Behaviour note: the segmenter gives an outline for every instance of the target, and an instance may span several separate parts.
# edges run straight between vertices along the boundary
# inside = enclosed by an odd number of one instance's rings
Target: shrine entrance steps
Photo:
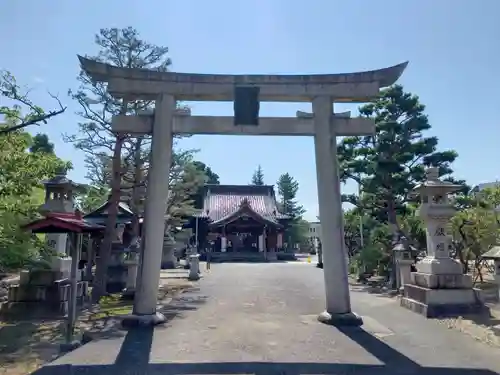
[[[215,252],[210,254],[210,258],[212,263],[235,262],[256,262],[254,263],[262,262],[267,262],[264,252]]]

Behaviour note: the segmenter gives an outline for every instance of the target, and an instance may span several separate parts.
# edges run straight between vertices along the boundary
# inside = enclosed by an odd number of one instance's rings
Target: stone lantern
[[[42,182],[45,188],[45,202],[39,208],[39,212],[45,216],[64,216],[69,214],[73,215],[75,213],[74,196],[81,186],[66,177],[66,170],[60,169],[53,178],[43,181]],[[48,233],[46,236],[46,240],[49,246],[58,254],[66,254],[67,240],[67,233]]]
[[[404,285],[411,282],[411,266],[414,262],[414,254],[416,253],[416,249],[409,245],[405,245],[404,241],[399,241],[393,248],[394,257],[396,266],[396,278],[398,287],[401,292],[404,290]]]
[[[455,210],[449,200],[449,194],[458,191],[462,186],[439,180],[439,168],[429,168],[426,172],[426,181],[414,189],[415,195],[420,197],[421,203],[419,213],[423,220],[426,228],[427,248],[427,256],[415,265],[418,272],[412,272],[410,283],[404,285],[403,297],[401,299],[401,305],[428,317],[451,316],[458,316],[463,314],[476,312],[484,307],[478,290],[473,289],[471,277],[462,273],[462,268],[459,262],[450,257],[451,238],[447,233],[446,228],[450,220],[455,215]]]

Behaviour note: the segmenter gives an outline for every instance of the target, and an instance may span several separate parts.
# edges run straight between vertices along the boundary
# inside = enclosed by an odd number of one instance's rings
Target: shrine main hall
[[[197,235],[199,248],[210,250],[214,259],[236,259],[271,260],[276,259],[276,252],[282,251],[286,248],[285,233],[288,224],[292,218],[280,212],[273,186],[269,185],[204,185],[199,213],[190,220],[190,226]]]

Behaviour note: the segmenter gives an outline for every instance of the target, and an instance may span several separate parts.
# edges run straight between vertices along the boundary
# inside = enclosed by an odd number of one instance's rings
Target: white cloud
[[[41,77],[35,76],[37,77],[33,77],[33,81],[36,83],[43,83],[46,81]]]

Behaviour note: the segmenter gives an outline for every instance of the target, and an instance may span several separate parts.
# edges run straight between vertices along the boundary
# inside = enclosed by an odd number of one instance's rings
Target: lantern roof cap
[[[426,180],[416,186],[413,190],[413,196],[418,195],[426,191],[439,191],[443,193],[449,193],[454,192],[462,188],[464,186],[448,181],[444,181],[439,179],[439,168],[435,167],[431,167],[426,170]]]
[[[82,189],[86,185],[77,183],[67,177],[65,168],[60,168],[52,178],[44,180],[41,182],[46,188],[53,187],[67,187],[73,189]]]

